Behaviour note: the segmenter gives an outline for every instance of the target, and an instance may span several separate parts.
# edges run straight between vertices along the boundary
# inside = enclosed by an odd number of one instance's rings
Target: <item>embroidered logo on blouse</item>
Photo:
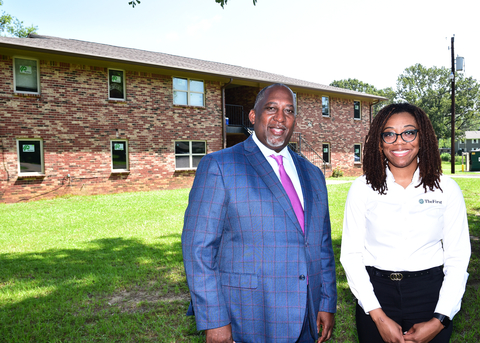
[[[422,204],[426,203],[429,204],[442,204],[442,201],[434,200],[423,199],[419,199],[419,203]]]

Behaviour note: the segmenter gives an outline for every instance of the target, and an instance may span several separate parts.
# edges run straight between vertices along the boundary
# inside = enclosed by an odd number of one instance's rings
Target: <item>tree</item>
[[[351,78],[344,80],[336,80],[329,84],[332,86],[342,88],[374,95],[376,95],[388,98],[388,100],[379,103],[373,106],[373,113],[374,115],[383,107],[394,102],[396,98],[396,92],[390,87],[383,89],[378,90],[375,86],[363,82],[356,79],[352,79]]]
[[[420,64],[408,67],[397,79],[397,97],[403,100],[416,105],[423,109],[429,117],[432,123],[438,139],[445,139],[451,136],[451,81],[449,77],[451,70],[445,67],[438,68],[438,67],[427,68]],[[456,74],[455,120],[456,122],[455,135],[458,137],[463,137],[465,131],[478,126],[480,122],[480,85],[471,77],[465,78],[463,74]]]
[[[377,90],[374,86],[367,83],[362,82],[357,79],[352,79],[350,78],[345,80],[337,80],[333,81],[330,85],[331,86],[347,89],[359,92],[363,92],[369,94],[379,95]]]
[[[223,9],[225,4],[226,5],[227,4],[227,0],[215,0],[215,2],[220,4]],[[258,0],[253,0],[253,5],[255,6]]]
[[[31,33],[37,33],[38,27],[32,25],[29,27],[24,26],[22,21],[2,11],[2,13],[0,16],[0,35],[3,36],[26,37]],[[1,7],[4,1],[0,0],[0,5]]]
[[[133,0],[129,2],[129,5],[131,5],[133,9],[136,5],[137,5],[141,3],[141,1],[139,0]],[[220,4],[223,9],[225,5],[226,5],[228,0],[215,0],[215,2]],[[256,4],[258,0],[253,0],[253,5],[257,5]]]

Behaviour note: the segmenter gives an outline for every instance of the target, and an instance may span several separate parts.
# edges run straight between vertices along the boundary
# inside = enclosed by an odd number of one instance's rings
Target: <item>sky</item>
[[[379,88],[395,87],[397,78],[405,69],[418,63],[428,67],[451,67],[451,37],[455,35],[454,54],[465,58],[465,75],[480,81],[480,28],[478,22],[480,3],[476,0],[405,0],[401,1],[381,0],[258,0],[256,7],[251,0],[229,0],[224,9],[213,0],[143,0],[134,9],[128,4],[129,0],[68,1],[64,0],[4,0],[0,10],[19,18],[24,24],[37,26],[39,34],[159,52],[251,68],[326,85],[335,80],[354,78]]]

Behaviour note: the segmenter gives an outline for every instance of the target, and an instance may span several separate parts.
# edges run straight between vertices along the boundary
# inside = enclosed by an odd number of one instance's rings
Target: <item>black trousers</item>
[[[408,331],[414,324],[428,321],[432,318],[439,297],[439,293],[443,280],[444,276],[442,267],[437,267],[430,270],[428,274],[409,278],[404,278],[399,281],[393,281],[387,278],[381,276],[369,267],[367,267],[374,290],[376,296],[379,301],[382,308],[386,315],[401,326],[403,332]],[[356,318],[357,330],[360,343],[382,343],[384,342],[375,324],[369,315],[366,315],[363,309],[357,303],[356,312]],[[453,321],[449,326],[441,331],[431,342],[434,343],[448,343],[452,332],[453,325]],[[389,274],[390,272],[380,273],[383,274]]]

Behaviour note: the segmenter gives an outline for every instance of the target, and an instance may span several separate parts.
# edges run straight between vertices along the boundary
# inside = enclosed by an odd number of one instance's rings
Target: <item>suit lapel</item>
[[[246,152],[246,158],[257,173],[270,190],[282,207],[297,229],[302,232],[300,225],[289,199],[280,181],[270,165],[254,141],[252,137],[250,137],[245,141],[244,145]],[[294,157],[295,164],[300,175],[300,168]],[[305,192],[304,187],[302,183],[302,191]],[[301,182],[304,177],[300,178]]]

